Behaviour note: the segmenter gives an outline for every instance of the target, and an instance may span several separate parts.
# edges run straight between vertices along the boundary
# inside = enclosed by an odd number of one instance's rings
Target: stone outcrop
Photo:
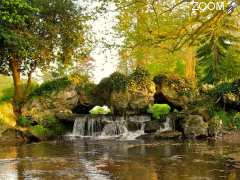
[[[208,135],[208,123],[204,122],[204,120],[202,116],[198,115],[188,115],[184,120],[183,125],[182,123],[183,128],[183,132],[185,136],[185,137],[190,138],[207,137]]]
[[[110,103],[114,110],[114,111],[122,113],[122,112],[126,112],[129,114],[138,114],[142,111],[146,111],[146,108],[147,110],[149,104],[153,104],[154,100],[153,96],[154,96],[155,91],[155,87],[153,82],[149,82],[148,85],[149,86],[144,87],[138,86],[134,88],[129,88],[128,91],[122,91],[116,92],[118,91],[113,91],[110,96]]]
[[[62,112],[66,113],[66,112],[70,113],[73,108],[77,106],[79,100],[79,96],[76,91],[74,86],[69,86],[64,89],[60,91],[56,92],[52,92],[50,95],[46,96],[40,96],[34,97],[31,99],[25,104],[24,105],[22,109],[22,115],[27,116],[25,117],[30,117],[36,121],[42,120],[47,116],[55,116],[56,114],[57,113]]]
[[[179,110],[184,109],[186,109],[188,104],[189,103],[191,98],[189,97],[191,88],[190,84],[184,79],[173,77],[170,78],[164,75],[159,75],[154,78],[154,82],[156,86],[156,92],[154,96],[154,99],[155,103],[164,103],[168,104],[173,108],[175,108]]]

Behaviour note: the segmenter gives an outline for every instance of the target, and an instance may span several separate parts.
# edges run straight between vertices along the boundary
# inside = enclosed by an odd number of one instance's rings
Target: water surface
[[[230,144],[217,142],[198,142],[158,141],[156,142],[107,140],[76,139],[74,140],[67,139],[49,142],[45,142],[34,144],[30,144],[19,146],[13,146],[1,145],[0,152],[0,179],[5,179],[9,180],[14,179],[50,179],[54,178],[63,179],[84,179],[103,180],[107,179],[140,180],[155,180],[159,179],[166,180],[213,180],[223,179],[236,180],[240,179],[240,164],[231,158],[233,154],[240,157],[240,145],[236,144]]]

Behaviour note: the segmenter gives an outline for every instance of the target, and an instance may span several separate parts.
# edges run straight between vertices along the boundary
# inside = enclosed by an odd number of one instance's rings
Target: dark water
[[[158,179],[167,180],[216,180],[221,179],[236,180],[240,179],[240,164],[229,157],[240,157],[240,145],[222,143],[198,142],[185,142],[163,141],[154,142],[134,141],[101,140],[97,141],[87,139],[83,140],[79,139],[77,140],[60,140],[52,142],[48,142],[18,146],[0,146],[0,179],[30,179],[92,179],[96,180],[109,179],[144,180],[154,180]]]

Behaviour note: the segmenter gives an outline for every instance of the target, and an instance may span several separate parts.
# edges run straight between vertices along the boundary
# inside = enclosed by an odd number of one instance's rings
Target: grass
[[[11,99],[13,96],[14,91],[13,86],[13,82],[11,78],[12,77],[0,75],[0,103],[11,100]]]

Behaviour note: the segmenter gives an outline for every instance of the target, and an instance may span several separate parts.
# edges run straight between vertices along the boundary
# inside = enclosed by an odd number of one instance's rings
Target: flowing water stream
[[[136,138],[144,133],[145,123],[149,121],[149,117],[144,116],[130,117],[127,120],[122,117],[118,117],[114,120],[109,117],[94,117],[87,116],[76,118],[71,136],[65,136],[53,141],[22,145],[18,146],[12,146],[5,144],[0,145],[0,180],[11,180],[24,179],[28,180],[51,179],[109,180],[159,180],[219,180],[223,179],[232,180],[240,180],[240,143],[231,144],[221,141],[214,142],[202,141],[169,141],[137,140]],[[172,120],[168,119],[159,130],[161,132],[172,130],[171,121]],[[126,124],[133,122],[139,127],[134,131],[129,131]]]
[[[236,180],[240,180],[240,164],[234,161],[227,155],[232,154],[240,155],[240,144],[231,144],[216,142],[190,142],[168,141],[146,142],[138,140],[133,141],[111,140],[94,140],[90,138],[78,138],[70,139],[68,138],[55,141],[32,144],[28,144],[20,146],[9,146],[5,145],[0,147],[0,179],[12,180],[23,179],[31,180],[46,179],[75,179],[106,180],[110,179],[131,180],[203,180],[217,180],[221,179]]]

